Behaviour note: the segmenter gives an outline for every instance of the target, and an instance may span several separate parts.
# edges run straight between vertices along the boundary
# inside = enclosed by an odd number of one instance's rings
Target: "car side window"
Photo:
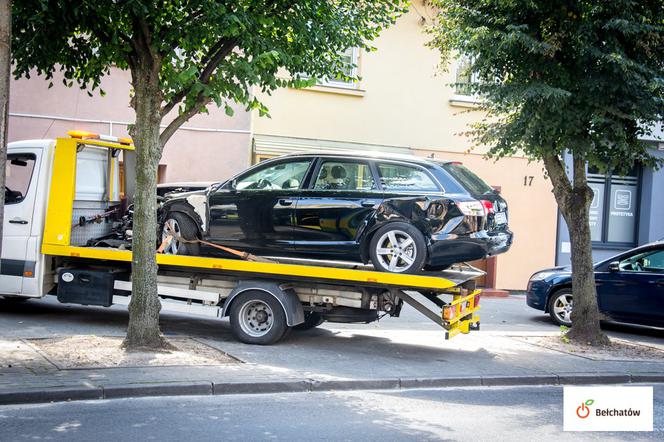
[[[377,188],[368,163],[339,160],[324,160],[321,165],[314,183],[314,189],[319,190],[373,190]]]
[[[664,273],[664,250],[659,250],[657,251],[651,251],[638,254],[625,259],[620,262],[619,267],[621,271],[630,272],[641,272]]]
[[[414,191],[435,192],[440,191],[438,187],[427,173],[423,170],[414,166],[386,163],[379,163],[378,168],[380,176],[381,184],[386,191]]]
[[[34,154],[9,154],[7,160],[5,190],[5,204],[7,205],[20,203],[24,200],[28,192],[35,164],[36,158]]]
[[[291,190],[300,188],[311,160],[310,159],[290,162],[282,162],[264,167],[246,176],[239,179],[236,184],[236,190],[263,190],[267,189],[284,190]]]

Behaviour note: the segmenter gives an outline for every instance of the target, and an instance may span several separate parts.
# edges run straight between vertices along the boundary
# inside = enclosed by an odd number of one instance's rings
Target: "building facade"
[[[587,172],[589,185],[595,194],[590,209],[591,236],[593,247],[593,257],[595,261],[607,259],[624,251],[643,244],[664,239],[664,170],[654,170],[650,168],[635,166],[626,176],[610,173],[604,174],[589,168]],[[567,226],[562,215],[558,214],[558,221],[556,251],[556,265],[569,265],[571,258],[571,246]],[[664,160],[664,132],[662,123],[658,123],[651,137],[644,139],[649,145],[653,156]],[[567,157],[566,162],[571,165],[571,158]]]
[[[107,94],[103,97],[97,92],[93,92],[92,97],[78,87],[68,88],[62,85],[61,77],[55,76],[52,89],[47,86],[49,82],[34,74],[28,79],[12,80],[10,97],[8,141],[66,136],[67,131],[75,129],[123,137],[128,136],[128,125],[134,121],[134,113],[129,103],[131,85],[129,72],[112,68],[112,73],[103,79],[101,87]],[[249,148],[251,144],[251,115],[241,107],[234,106],[235,115],[231,118],[223,110],[210,105],[208,114],[194,117],[175,133],[164,150],[159,170],[159,182],[198,181],[213,181],[227,178],[250,164],[251,157]]]

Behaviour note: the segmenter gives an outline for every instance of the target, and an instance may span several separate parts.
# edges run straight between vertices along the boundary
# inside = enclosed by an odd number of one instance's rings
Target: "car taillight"
[[[457,206],[464,215],[473,216],[480,216],[485,214],[485,209],[482,203],[478,201],[463,201],[459,202],[455,202]]]
[[[492,214],[495,212],[493,203],[491,201],[485,200],[481,200],[480,202],[484,208],[487,215]]]

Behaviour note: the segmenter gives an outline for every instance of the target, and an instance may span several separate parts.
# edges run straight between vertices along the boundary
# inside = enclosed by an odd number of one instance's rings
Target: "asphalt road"
[[[0,407],[0,439],[14,441],[27,440],[108,441],[131,440],[335,440],[391,441],[406,440],[512,441],[527,440],[662,440],[664,433],[664,386],[656,386],[655,390],[654,417],[655,432],[649,433],[562,433],[562,387],[553,387],[428,389],[396,391],[370,391],[202,397],[150,398]]]

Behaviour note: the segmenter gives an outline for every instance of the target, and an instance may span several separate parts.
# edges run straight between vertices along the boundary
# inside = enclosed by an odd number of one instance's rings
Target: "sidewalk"
[[[355,329],[337,329],[330,327],[292,335],[282,344],[270,347],[249,346],[233,341],[227,329],[228,323],[222,323],[217,336],[196,339],[233,356],[242,362],[203,366],[138,367],[89,369],[60,369],[23,339],[17,337],[0,339],[0,404],[30,403],[71,400],[170,395],[238,394],[363,389],[388,389],[455,386],[552,385],[645,382],[664,382],[664,360],[644,361],[617,361],[595,360],[582,356],[550,350],[524,342],[517,336],[480,331],[444,342],[440,332],[425,330],[382,330],[368,326]],[[524,333],[530,337],[539,333]]]

